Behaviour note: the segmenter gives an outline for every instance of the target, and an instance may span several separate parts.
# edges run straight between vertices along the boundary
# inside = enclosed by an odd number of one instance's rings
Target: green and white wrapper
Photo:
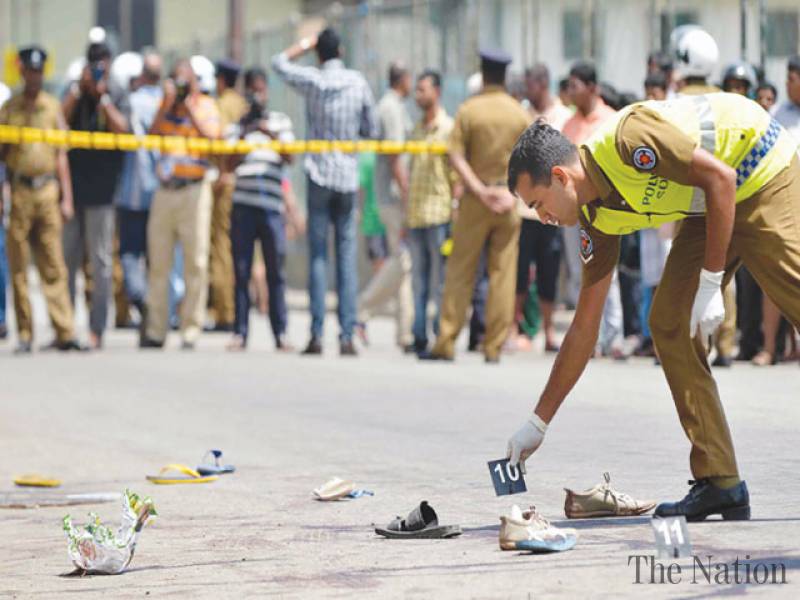
[[[148,519],[157,514],[152,499],[148,497],[141,497],[127,489],[122,499],[122,516],[120,525],[115,534],[108,526],[102,524],[97,514],[89,513],[89,522],[82,527],[74,527],[70,514],[63,518],[63,528],[68,540],[68,556],[79,571],[92,574],[118,574],[124,571],[132,560],[139,534]]]

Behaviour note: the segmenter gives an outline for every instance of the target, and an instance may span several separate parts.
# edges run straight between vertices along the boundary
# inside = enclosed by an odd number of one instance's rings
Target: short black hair
[[[99,43],[91,43],[87,49],[87,62],[92,63],[111,58],[112,54],[109,46],[104,42]]]
[[[424,79],[430,79],[431,83],[435,88],[440,89],[441,87],[441,76],[439,72],[435,70],[430,69],[426,69],[419,75],[417,80],[420,81]]]
[[[618,95],[618,106],[617,110],[620,110],[632,104],[636,103],[640,101],[639,97],[635,93],[629,92],[620,92]]]
[[[341,42],[339,36],[333,28],[327,26],[318,36],[316,47],[316,52],[321,63],[340,56],[340,46]]]
[[[569,76],[576,78],[587,85],[596,84],[597,82],[597,73],[594,64],[588,61],[579,61],[574,63],[569,72]]]
[[[762,90],[770,90],[777,101],[778,96],[778,92],[775,86],[771,83],[765,81],[759,85],[756,89],[756,94]]]
[[[540,82],[549,87],[550,79],[550,75],[548,67],[543,63],[538,63],[530,67],[525,70],[525,77],[526,79]]]
[[[508,167],[508,189],[515,194],[518,178],[521,173],[527,173],[535,184],[550,185],[551,171],[554,166],[570,164],[577,157],[577,148],[564,136],[557,130],[546,123],[544,119],[539,118],[524,131],[515,144],[510,157]]]
[[[566,92],[568,88],[569,82],[568,76],[560,80],[558,85],[559,87],[559,91],[562,92]]]
[[[644,88],[649,88],[653,87],[660,88],[666,91],[667,87],[667,82],[666,77],[664,73],[660,71],[654,72],[647,76],[644,83]]]
[[[245,71],[244,78],[244,83],[246,87],[250,87],[256,80],[262,80],[266,83],[268,83],[268,74],[263,68],[259,67],[251,67]]]
[[[222,78],[228,88],[234,88],[238,79],[239,74],[235,71],[229,70],[216,70],[216,76]]]
[[[505,85],[507,65],[486,61],[482,61],[481,68],[481,72],[484,85]]]
[[[666,75],[673,70],[673,62],[671,57],[666,53],[659,51],[653,51],[648,56],[648,65],[651,63],[655,63],[659,70]]]
[[[388,74],[388,78],[390,87],[395,87],[409,72],[407,68],[401,63],[397,62],[393,62],[389,67]]]
[[[620,95],[614,86],[607,82],[601,82],[599,86],[599,94],[604,102],[609,106],[615,110],[619,110],[620,100]]]

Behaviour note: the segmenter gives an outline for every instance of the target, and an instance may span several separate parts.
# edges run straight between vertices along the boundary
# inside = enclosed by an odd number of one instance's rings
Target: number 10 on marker
[[[527,488],[522,473],[516,465],[511,465],[508,459],[500,459],[502,460],[489,461],[488,465],[493,484],[495,489],[496,495],[507,495],[526,492]]]

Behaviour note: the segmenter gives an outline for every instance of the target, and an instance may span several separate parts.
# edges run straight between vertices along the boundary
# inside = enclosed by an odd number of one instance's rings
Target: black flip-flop
[[[203,456],[203,464],[199,465],[196,470],[201,475],[205,476],[227,474],[235,472],[235,466],[231,465],[221,465],[219,461],[223,454],[221,450],[211,449]],[[210,455],[214,460],[214,464],[207,463],[206,460]]]
[[[437,514],[427,501],[422,501],[418,507],[411,511],[405,519],[398,517],[391,521],[386,528],[376,528],[374,533],[390,539],[443,539],[455,537],[462,534],[461,527],[457,525],[445,526],[439,526]]]

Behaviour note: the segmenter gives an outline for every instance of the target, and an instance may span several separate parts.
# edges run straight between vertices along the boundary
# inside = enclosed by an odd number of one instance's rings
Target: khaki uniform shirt
[[[233,89],[227,87],[219,96],[216,101],[217,107],[219,112],[221,132],[223,138],[231,138],[237,130],[236,129],[241,119],[247,112],[249,108],[247,103],[243,97]],[[224,155],[211,157],[211,162],[221,170],[227,173],[233,171],[230,164],[230,158]]]
[[[223,91],[217,99],[217,103],[220,115],[223,134],[225,137],[225,132],[230,126],[239,124],[240,119],[248,112],[248,105],[244,98],[237,92],[233,89],[229,88]]]
[[[719,87],[709,84],[692,83],[685,86],[680,90],[678,95],[701,95],[715,93],[722,91]]]
[[[646,146],[652,149],[656,156],[656,164],[651,173],[683,185],[689,185],[688,172],[696,145],[693,140],[654,111],[646,107],[638,107],[621,121],[617,130],[616,146],[622,160],[631,165],[633,151],[640,146]],[[611,272],[618,262],[621,237],[604,233],[594,228],[581,210],[580,214],[581,234],[581,259],[583,263],[582,286],[587,287],[599,281]],[[586,146],[580,146],[579,156],[584,169],[599,193],[599,198],[588,205],[592,219],[594,214],[593,207],[600,206],[617,210],[632,211],[618,191],[600,168]]]
[[[55,97],[41,90],[36,98],[31,111],[26,110],[24,97],[22,93],[17,94],[7,101],[0,110],[0,124],[5,125],[49,129],[65,129],[60,103]],[[58,148],[41,142],[21,144],[9,144],[5,161],[9,170],[13,173],[30,177],[49,174],[55,174],[57,165]]]
[[[452,151],[463,154],[478,178],[487,185],[504,185],[507,180],[507,167],[512,149],[518,138],[531,122],[531,115],[500,85],[486,85],[481,93],[467,99],[458,110],[449,143]]]

